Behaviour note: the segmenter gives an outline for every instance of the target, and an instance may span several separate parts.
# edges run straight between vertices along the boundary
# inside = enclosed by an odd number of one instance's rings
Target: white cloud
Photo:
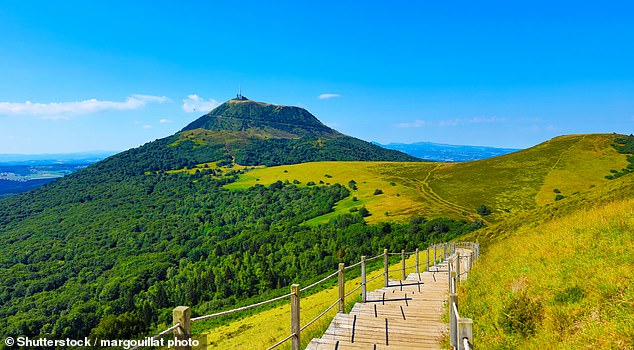
[[[400,128],[404,128],[421,127],[426,126],[430,123],[427,123],[426,121],[418,119],[417,119],[413,122],[408,122],[400,123],[396,124],[396,127]]]
[[[152,125],[147,124],[142,126],[144,127],[142,128],[147,129],[151,129],[152,127]]]
[[[158,122],[162,124],[165,123],[171,123],[175,122],[172,120],[166,119],[162,119]]]
[[[473,118],[459,118],[429,122],[423,120],[417,119],[413,122],[406,122],[395,124],[396,127],[401,128],[430,127],[450,127],[462,125],[478,124],[491,123],[500,123],[508,121],[506,118],[492,117],[475,117]]]
[[[125,101],[105,101],[94,99],[90,99],[81,101],[67,102],[39,103],[28,101],[22,103],[8,102],[0,102],[0,114],[5,115],[27,115],[40,116],[46,119],[68,119],[73,115],[88,114],[108,110],[132,110],[140,108],[150,103],[163,103],[171,101],[167,97],[163,96],[141,95],[137,95],[128,96]]]
[[[319,99],[326,99],[337,98],[341,96],[340,94],[328,93],[323,93],[318,96]]]
[[[183,99],[182,109],[187,112],[205,112],[205,113],[210,111],[219,105],[217,101],[213,99],[204,100],[204,99],[195,94],[191,94],[185,99]]]

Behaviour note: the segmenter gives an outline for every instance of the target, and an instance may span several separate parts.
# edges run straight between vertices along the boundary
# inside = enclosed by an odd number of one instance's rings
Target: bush
[[[380,189],[375,189],[374,193],[372,194],[377,195],[383,194],[383,191]]]
[[[362,217],[366,217],[370,216],[370,212],[364,207],[363,207],[359,209],[359,213]]]
[[[492,213],[490,209],[486,206],[484,205],[480,205],[476,210],[477,213],[482,216],[487,216],[491,214]]]
[[[553,192],[557,194],[561,193],[562,192],[558,189],[554,189]]]
[[[561,194],[557,194],[555,197],[555,201],[557,201],[561,200],[565,198],[565,196]]]
[[[538,300],[534,300],[529,297],[526,291],[523,291],[518,294],[514,294],[507,299],[499,317],[499,322],[506,333],[513,334],[519,334],[525,337],[534,334],[536,329],[541,323],[543,308],[542,303]]]

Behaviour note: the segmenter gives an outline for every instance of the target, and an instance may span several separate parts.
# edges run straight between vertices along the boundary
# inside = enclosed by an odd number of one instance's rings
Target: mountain
[[[419,159],[398,151],[389,150],[359,139],[344,135],[324,125],[314,116],[304,109],[297,107],[274,105],[250,100],[240,96],[222,104],[207,114],[197,119],[175,134],[114,156],[99,164],[100,169],[115,169],[130,174],[142,174],[149,171],[164,171],[194,166],[201,163],[218,161],[234,163],[247,166],[293,164],[312,161],[338,161],[349,160],[372,161],[418,161]]]
[[[318,138],[323,137],[327,138],[340,137],[344,135],[324,125],[314,116],[303,108],[288,106],[283,106],[253,101],[241,96],[221,104],[206,115],[194,121],[181,130],[181,132],[198,129],[217,131],[242,131],[259,138],[285,138],[292,139],[304,137]]]
[[[387,144],[373,143],[388,149],[397,150],[418,158],[430,161],[457,162],[461,162],[477,160],[495,157],[519,151],[521,149],[505,148],[500,148],[480,146],[454,145],[425,142],[419,142],[410,144],[400,143],[391,143]]]

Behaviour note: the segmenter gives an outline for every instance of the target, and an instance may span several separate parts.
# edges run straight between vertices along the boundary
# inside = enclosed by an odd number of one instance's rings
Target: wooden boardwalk
[[[366,349],[370,350],[389,349],[401,350],[426,349],[441,349],[441,342],[448,332],[448,325],[441,320],[448,297],[448,267],[446,261],[430,268],[431,272],[412,273],[404,280],[390,280],[389,286],[368,293],[367,303],[357,303],[349,314],[338,313],[323,336],[318,339],[312,339],[306,350],[327,350]]]

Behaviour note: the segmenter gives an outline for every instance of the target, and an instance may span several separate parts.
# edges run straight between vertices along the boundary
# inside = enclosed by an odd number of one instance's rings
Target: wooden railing
[[[344,312],[345,299],[360,289],[362,303],[367,301],[367,284],[380,277],[384,278],[384,287],[389,287],[389,273],[395,270],[389,271],[389,255],[401,255],[401,268],[395,271],[400,271],[402,279],[406,279],[406,269],[415,268],[415,273],[420,273],[420,255],[421,251],[417,249],[412,252],[405,252],[391,253],[385,248],[383,253],[370,258],[362,256],[360,261],[352,265],[346,267],[344,263],[340,263],[337,270],[320,280],[300,289],[300,284],[294,284],[290,286],[290,293],[257,303],[229,310],[208,315],[191,318],[190,308],[186,306],[179,306],[173,309],[173,326],[163,331],[150,339],[157,339],[172,331],[174,331],[175,349],[191,349],[191,323],[231,314],[269,304],[283,299],[290,298],[291,314],[291,333],[268,348],[268,350],[273,349],[290,340],[292,349],[299,350],[301,342],[301,334],[304,330],[322,317],[336,306],[338,306],[338,312]],[[338,296],[337,300],[304,326],[300,326],[300,293],[321,284],[338,275]],[[425,250],[427,256],[425,270],[435,272],[429,268],[434,266],[438,261],[447,259],[455,253],[456,243],[441,243],[432,245]],[[346,293],[345,288],[345,271],[358,266],[361,268],[361,281],[360,285]],[[383,273],[367,280],[366,262],[383,257]],[[415,265],[406,266],[406,255],[415,255]],[[461,275],[458,270],[457,279]],[[474,261],[472,256],[470,262]],[[433,251],[433,261],[431,259]]]
[[[461,318],[459,314],[457,288],[461,281],[466,279],[473,266],[474,263],[479,257],[480,252],[478,244],[469,242],[454,243],[454,252],[449,259],[448,268],[449,266],[449,305],[450,335],[450,346],[455,349],[460,350],[469,350],[473,342],[472,326],[473,322],[468,318]],[[463,255],[457,248],[471,251]]]

